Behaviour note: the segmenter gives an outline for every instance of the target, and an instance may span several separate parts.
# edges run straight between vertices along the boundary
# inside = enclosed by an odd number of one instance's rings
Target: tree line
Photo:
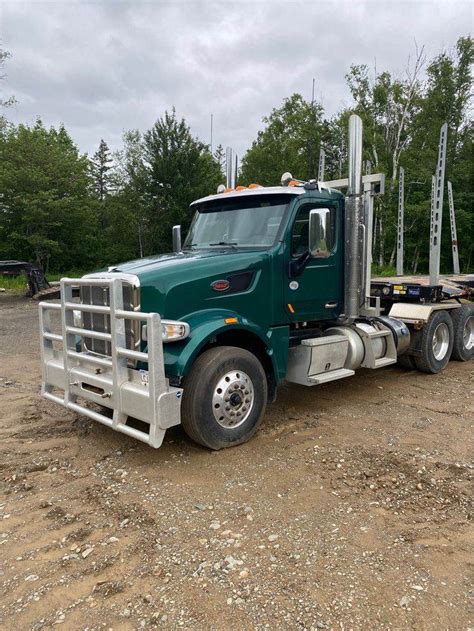
[[[46,128],[39,118],[34,125],[12,125],[7,116],[12,97],[0,100],[5,115],[0,117],[0,259],[21,259],[38,262],[46,271],[84,270],[171,250],[171,226],[180,223],[185,231],[191,220],[190,201],[214,192],[224,180],[225,153],[221,145],[213,153],[208,145],[195,137],[184,119],[179,118],[174,109],[164,113],[147,132],[126,131],[121,149],[112,153],[103,138],[93,156],[82,155],[64,126]],[[345,177],[347,170],[347,122],[351,111],[360,114],[364,125],[364,162],[366,171],[386,173],[386,193],[375,200],[374,261],[387,271],[394,265],[395,251],[399,169],[405,168],[405,272],[427,272],[431,178],[436,166],[440,126],[448,121],[446,177],[453,185],[461,269],[466,272],[473,269],[473,129],[469,100],[472,87],[473,39],[460,37],[453,52],[443,52],[428,62],[422,47],[400,77],[361,65],[352,66],[345,78],[354,102],[334,116],[327,117],[321,104],[305,100],[300,94],[292,94],[263,119],[263,127],[243,158],[238,178],[241,185],[255,182],[264,185],[278,185],[282,172],[289,171],[298,179],[316,178],[321,147],[326,155],[325,180]],[[452,271],[449,219],[445,194],[441,271]],[[0,51],[0,69],[9,57],[5,51]]]

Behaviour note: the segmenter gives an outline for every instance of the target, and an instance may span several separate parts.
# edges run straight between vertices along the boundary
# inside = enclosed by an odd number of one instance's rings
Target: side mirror
[[[172,229],[173,250],[176,254],[177,253],[181,252],[182,247],[181,234],[181,226],[179,225],[175,225]]]
[[[331,210],[328,208],[320,208],[316,209],[312,209],[309,214],[309,252],[312,257],[323,258],[330,256],[330,251],[328,247],[331,225]]]

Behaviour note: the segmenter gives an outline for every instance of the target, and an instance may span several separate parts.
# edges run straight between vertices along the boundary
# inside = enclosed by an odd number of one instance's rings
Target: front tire
[[[267,381],[264,369],[258,359],[250,352],[236,347],[222,346],[207,350],[197,358],[183,384],[182,417],[182,424],[185,431],[195,442],[214,450],[237,445],[247,441],[252,437],[262,420],[267,400]]]
[[[445,311],[440,310],[434,312],[425,326],[419,333],[421,337],[419,348],[421,355],[414,356],[416,365],[419,371],[431,374],[435,374],[443,370],[448,363],[451,356],[453,345],[453,322],[449,314]]]
[[[459,361],[467,361],[474,358],[474,305],[463,305],[462,307],[454,309],[451,312],[454,330],[454,341],[453,345],[452,358]]]

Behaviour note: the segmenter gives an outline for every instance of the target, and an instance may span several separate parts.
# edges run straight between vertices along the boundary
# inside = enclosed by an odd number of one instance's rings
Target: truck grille
[[[80,289],[80,301],[85,304],[108,306],[110,305],[110,295],[109,288],[95,285],[91,286],[84,285]],[[110,332],[110,315],[94,313],[82,312],[83,326],[87,329],[106,333]],[[123,286],[123,296],[124,310],[129,311],[138,311],[140,308],[140,289],[124,281]],[[140,322],[138,321],[125,319],[126,343],[126,347],[132,350],[139,350],[140,344]],[[106,356],[111,356],[111,345],[108,341],[84,337],[83,340],[83,350],[92,352]]]

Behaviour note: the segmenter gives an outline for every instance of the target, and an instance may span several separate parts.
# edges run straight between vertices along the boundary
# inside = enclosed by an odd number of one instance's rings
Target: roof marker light
[[[293,177],[291,173],[289,172],[284,172],[281,178],[281,185],[283,186],[287,186],[289,182],[293,180]]]

